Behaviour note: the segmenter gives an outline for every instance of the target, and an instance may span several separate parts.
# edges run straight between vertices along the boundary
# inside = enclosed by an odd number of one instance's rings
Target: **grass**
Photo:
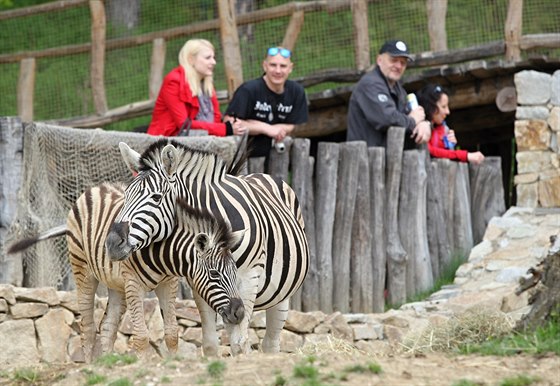
[[[134,355],[122,354],[111,353],[102,356],[97,359],[95,363],[104,367],[111,368],[115,366],[118,366],[130,364],[137,362],[138,358]]]

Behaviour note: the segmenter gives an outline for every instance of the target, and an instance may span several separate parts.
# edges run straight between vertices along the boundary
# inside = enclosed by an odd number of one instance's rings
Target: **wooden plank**
[[[364,70],[371,66],[370,44],[368,22],[368,9],[366,0],[350,0],[354,31],[355,67],[358,70]]]
[[[413,55],[415,60],[409,64],[408,68],[414,68],[432,66],[437,66],[447,64],[459,63],[477,59],[482,59],[495,56],[503,55],[505,51],[505,45],[503,40],[491,42],[476,46],[461,49],[451,50],[443,52],[425,52]]]
[[[34,111],[34,96],[35,78],[36,60],[33,58],[22,59],[20,66],[20,70],[17,89],[17,106],[18,116],[25,122],[29,122],[33,121]]]
[[[305,230],[308,242],[310,259],[308,273],[303,285],[302,298],[302,310],[305,312],[320,310],[319,286],[319,282],[321,278],[320,273],[320,269],[317,257],[316,234],[316,230],[315,225],[316,221],[315,212],[315,194],[313,181],[315,161],[313,157],[308,157],[309,166],[308,167],[308,174],[306,180],[307,197],[303,198]]]
[[[356,185],[352,187],[356,192],[355,204],[351,235],[350,260],[350,288],[351,312],[355,313],[362,312],[372,313],[373,281],[373,267],[371,255],[372,247],[371,228],[370,189],[370,177],[368,156],[366,142],[360,142],[364,145],[357,146],[355,149],[358,160],[358,169],[359,177]]]
[[[105,56],[106,24],[106,18],[104,4],[97,0],[90,0],[91,24],[91,34],[92,38],[91,53],[91,71],[90,75],[93,98],[96,113],[102,115],[106,113],[108,109],[105,90],[104,75]]]
[[[509,0],[508,9],[504,30],[505,42],[506,47],[505,58],[506,60],[515,61],[519,61],[521,58],[520,42],[522,33],[523,0]]]
[[[380,313],[385,311],[385,296],[387,264],[386,247],[386,214],[385,210],[386,204],[386,191],[385,160],[386,156],[384,147],[369,147],[368,154],[370,177],[370,210],[371,218],[370,222],[372,231],[372,249],[371,253],[372,267],[372,312]],[[367,289],[367,281],[365,284]]]
[[[289,49],[293,51],[295,47],[300,32],[304,22],[304,11],[300,10],[294,12],[291,17],[285,35],[281,44],[281,46]]]
[[[470,251],[474,245],[473,240],[470,201],[471,194],[468,173],[468,163],[457,163],[457,172],[455,175],[455,193],[453,199],[454,220],[452,224],[454,236],[454,241],[455,251],[459,253],[467,259]]]
[[[18,194],[22,182],[23,172],[23,126],[20,117],[8,117],[2,116],[0,119],[0,147],[0,197],[2,197],[2,205],[0,205],[0,283],[4,283],[11,284],[15,286],[23,286],[24,274],[23,254],[5,254],[5,246],[17,240],[7,240],[8,231],[15,219],[18,206]]]
[[[436,52],[447,51],[446,19],[448,0],[427,0],[426,2],[428,23],[427,21],[428,29],[428,34],[430,38],[430,50]]]
[[[340,151],[340,147],[339,143],[319,142],[317,152],[317,158],[315,190],[315,214],[317,257],[320,278],[319,285],[320,290],[319,292],[320,310],[326,313],[332,313],[333,309],[333,287],[334,283],[333,262],[333,236],[335,217],[335,206],[337,199],[337,188],[338,163]]]
[[[229,95],[233,95],[234,92],[243,82],[242,64],[237,26],[234,3],[234,0],[219,0],[217,2],[220,20],[220,32],[223,54],[227,86]]]
[[[291,185],[302,206],[302,211],[305,212],[308,208],[304,206],[309,193],[307,192],[308,185],[307,181],[309,164],[310,140],[305,138],[299,138],[294,140],[291,151],[291,156],[292,174]],[[297,310],[302,310],[302,289],[300,288],[290,300],[291,308]]]
[[[400,187],[405,129],[400,127],[390,127],[387,134],[387,138],[386,155],[387,159],[386,180],[387,194],[386,198],[387,232],[387,281],[388,299],[391,304],[402,304],[406,299],[406,266],[407,254],[400,240],[398,226],[398,200],[400,192]]]
[[[40,14],[42,13],[53,12],[64,10],[80,6],[85,6],[90,0],[63,0],[61,1],[54,1],[43,4],[15,9],[6,11],[0,12],[0,20],[4,20],[18,17],[22,17]]]
[[[538,48],[556,48],[560,47],[560,33],[550,33],[548,34],[538,34],[522,35],[520,42],[520,46],[521,50],[530,50]]]
[[[166,42],[163,38],[154,39],[152,46],[152,51],[150,67],[149,88],[149,98],[155,100],[158,96],[161,85],[163,81],[164,73],[166,50]]]
[[[352,225],[354,213],[356,197],[356,187],[358,182],[359,172],[359,163],[358,154],[360,154],[359,147],[364,147],[367,145],[362,141],[356,141],[354,142],[346,142],[340,144],[340,152],[338,176],[337,175],[338,183],[336,195],[336,211],[334,225],[333,248],[333,270],[335,277],[333,291],[333,306],[335,310],[344,313],[348,313],[350,309],[350,260],[351,262],[350,250],[352,238]]]

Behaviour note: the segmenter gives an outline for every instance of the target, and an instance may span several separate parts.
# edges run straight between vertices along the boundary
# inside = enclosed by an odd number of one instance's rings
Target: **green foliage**
[[[521,353],[537,355],[535,354],[554,353],[560,356],[560,321],[558,315],[547,322],[543,327],[539,327],[534,331],[515,332],[511,335],[504,337],[492,338],[480,344],[466,345],[460,348],[460,352],[468,354],[472,353],[476,353],[484,355],[515,355]]]
[[[519,376],[504,379],[500,384],[500,386],[528,386],[533,384],[539,382],[539,378],[537,377],[533,377],[525,375],[517,375]]]
[[[108,386],[132,386],[134,383],[127,378],[120,378],[116,380],[109,383],[108,382]]]
[[[380,365],[372,362],[364,366],[359,364],[344,369],[344,372],[349,373],[366,373],[379,374],[383,371]]]
[[[105,383],[107,379],[106,376],[99,374],[92,372],[94,371],[88,370],[84,370],[84,373],[86,373],[86,385],[94,385],[98,384]]]
[[[112,367],[135,363],[138,359],[135,355],[121,354],[111,353],[102,356],[97,359],[96,362],[98,364],[105,367],[112,368]]]
[[[208,364],[207,371],[210,376],[214,378],[221,378],[226,369],[226,363],[222,361],[217,360],[213,361]]]
[[[13,378],[16,381],[24,381],[33,384],[39,381],[40,380],[40,376],[38,372],[33,369],[29,368],[22,368],[15,371]]]
[[[462,379],[458,381],[453,383],[451,386],[480,386],[480,384],[469,380]]]

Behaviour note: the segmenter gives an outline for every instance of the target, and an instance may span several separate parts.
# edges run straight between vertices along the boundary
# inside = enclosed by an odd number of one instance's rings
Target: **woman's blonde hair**
[[[215,52],[214,46],[208,40],[202,39],[191,39],[186,42],[180,51],[178,56],[179,64],[184,68],[186,80],[190,86],[193,96],[197,96],[203,93],[207,95],[211,96],[214,90],[213,80],[213,76],[206,76],[201,79],[199,75],[189,60],[189,59],[193,60],[200,52],[203,48],[209,48]]]

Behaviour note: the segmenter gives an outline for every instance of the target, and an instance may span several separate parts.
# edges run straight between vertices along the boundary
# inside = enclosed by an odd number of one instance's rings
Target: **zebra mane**
[[[234,240],[231,229],[228,223],[222,219],[215,216],[208,210],[203,208],[196,208],[189,205],[186,200],[179,198],[177,201],[177,220],[178,224],[183,224],[187,229],[196,234],[201,233],[206,233],[214,240],[216,244],[220,244],[228,248],[230,248]]]
[[[139,171],[145,171],[153,168],[153,165],[157,165],[162,151],[164,147],[170,144],[179,150],[181,154],[190,154],[199,159],[210,158],[217,165],[221,164],[225,165],[225,161],[216,153],[200,149],[193,148],[174,140],[166,138],[158,140],[150,145],[141,155],[139,162],[140,164]]]

